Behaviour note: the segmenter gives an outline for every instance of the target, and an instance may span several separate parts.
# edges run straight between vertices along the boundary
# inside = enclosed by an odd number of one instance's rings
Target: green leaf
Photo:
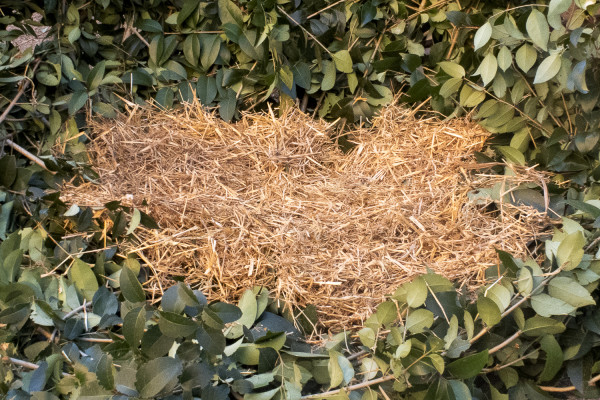
[[[164,335],[175,339],[177,338],[190,336],[195,333],[199,326],[191,319],[176,313],[163,311],[159,313],[160,317],[158,321],[159,328]]]
[[[151,360],[141,366],[137,372],[136,377],[136,387],[141,397],[149,398],[157,395],[174,379],[182,373],[182,366],[181,361],[170,357],[162,357]]]
[[[133,213],[129,227],[125,235],[129,235],[134,232],[134,231],[139,225],[141,220],[141,216],[140,211],[136,208],[135,208]]]
[[[378,306],[375,314],[378,320],[381,324],[386,326],[394,322],[398,317],[397,312],[397,308],[395,303],[391,301],[385,301]]]
[[[576,310],[576,308],[560,299],[556,298],[544,293],[531,297],[531,305],[534,311],[538,314],[545,317],[550,317],[553,315],[566,315],[571,313]]]
[[[71,115],[75,114],[79,110],[85,105],[88,99],[88,94],[85,90],[81,90],[73,93],[70,98],[68,102],[68,113]]]
[[[480,317],[487,326],[490,327],[500,322],[501,318],[501,314],[500,310],[497,305],[494,301],[486,297],[481,296],[477,301],[477,309]]]
[[[496,57],[490,51],[482,61],[474,75],[480,75],[483,81],[483,85],[486,86],[493,80],[497,73],[498,65]]]
[[[524,335],[529,336],[540,336],[548,334],[552,335],[564,332],[566,328],[563,323],[552,318],[544,317],[537,315],[530,318],[525,321],[525,325],[522,331]]]
[[[466,75],[465,70],[460,64],[454,62],[444,61],[437,64],[442,68],[442,70],[452,77],[455,78],[462,78]]]
[[[249,393],[244,395],[244,400],[271,400],[276,394],[280,392],[281,389],[277,387],[277,388],[272,389],[264,392],[256,393]]]
[[[499,283],[489,287],[486,291],[485,296],[489,298],[495,302],[501,312],[503,312],[509,306],[511,298],[511,292],[505,287]]]
[[[485,100],[485,92],[473,88],[469,85],[464,85],[461,91],[459,100],[461,105],[466,108],[470,108],[475,107]]]
[[[106,61],[101,61],[89,72],[86,82],[87,80],[88,89],[93,90],[97,88],[103,80],[105,72],[106,65]]]
[[[519,269],[517,276],[517,286],[518,290],[521,295],[526,296],[530,294],[533,288],[533,277],[530,270],[526,266]]]
[[[246,290],[240,300],[238,306],[242,313],[242,316],[229,329],[226,334],[227,339],[237,339],[243,335],[243,327],[250,328],[254,323],[256,319],[258,307],[257,304],[256,297],[252,290]]]
[[[163,31],[161,24],[158,21],[150,19],[144,19],[140,21],[136,24],[137,28],[143,31],[153,33],[162,33]]]
[[[311,87],[311,73],[309,65],[307,63],[300,61],[296,62],[291,68],[294,78],[295,83],[300,87],[309,90]]]
[[[534,8],[527,19],[526,24],[526,29],[528,34],[534,43],[545,51],[549,50],[547,46],[550,37],[550,33],[549,26],[547,22],[546,17],[541,12]]]
[[[455,289],[451,281],[444,277],[438,274],[433,273],[429,273],[419,276],[423,278],[431,290],[435,293],[441,292],[454,291]]]
[[[420,276],[412,281],[404,285],[406,292],[406,301],[409,306],[413,308],[417,308],[424,304],[428,294],[428,290],[424,279]]]
[[[551,335],[547,335],[541,338],[540,345],[541,349],[546,353],[546,361],[543,370],[538,379],[540,382],[552,380],[556,374],[560,371],[563,361],[563,351],[556,339]]]
[[[243,16],[241,10],[230,0],[218,0],[217,4],[219,17],[222,24],[232,23],[242,27],[243,24]]]
[[[137,350],[140,345],[144,332],[146,321],[146,311],[144,307],[138,307],[129,311],[125,316],[123,320],[123,335],[126,341],[133,349]]]
[[[164,36],[160,35],[155,35],[150,44],[149,51],[149,56],[151,62],[158,66],[164,50]]]
[[[476,51],[487,44],[491,37],[493,29],[491,23],[488,21],[478,29],[475,35],[474,40],[474,50]]]
[[[6,155],[0,159],[0,185],[9,188],[14,182],[17,176],[17,172],[16,157],[13,155]]]
[[[242,313],[239,307],[235,306],[231,304],[221,302],[212,303],[209,307],[212,311],[214,311],[218,316],[224,323],[228,323],[238,321],[242,317]]]
[[[340,72],[347,73],[353,73],[353,64],[352,59],[348,50],[341,50],[334,53],[332,57],[336,67]]]
[[[218,57],[220,51],[221,45],[221,40],[218,35],[203,35],[201,40],[202,46],[202,50],[200,54],[200,59],[202,67],[207,70],[212,66]]]
[[[456,315],[452,315],[447,332],[443,339],[445,343],[444,347],[447,351],[449,349],[452,343],[458,336],[458,319]]]
[[[583,235],[579,230],[568,235],[561,241],[556,253],[558,264],[566,271],[572,270],[580,264],[584,254],[583,246],[585,245],[585,239]]]
[[[518,150],[512,147],[508,146],[499,146],[498,149],[507,162],[510,163],[522,166],[526,165],[525,156]]]
[[[136,274],[125,264],[121,270],[120,279],[120,284],[121,292],[125,299],[133,303],[145,301],[145,294],[141,284],[140,283],[137,278],[137,274]]]
[[[234,118],[237,103],[236,92],[231,89],[227,89],[226,95],[223,98],[219,103],[219,113],[222,119],[226,121],[230,121]]]
[[[321,84],[321,90],[325,91],[329,91],[334,87],[336,78],[336,68],[334,63],[325,59],[322,63],[322,70],[324,75]]]
[[[3,259],[0,258],[0,282],[4,282],[8,283],[15,282],[21,267],[21,263],[23,258],[23,249],[16,249],[11,252]]]
[[[184,0],[183,5],[177,16],[177,23],[178,25],[182,25],[185,21],[196,9],[200,3],[196,0]]]
[[[442,97],[447,98],[448,98],[453,95],[458,91],[461,86],[463,82],[463,78],[449,78],[441,87],[439,93]]]
[[[415,334],[420,333],[424,331],[432,326],[434,320],[434,316],[432,312],[428,310],[424,309],[418,309],[413,311],[407,316],[405,324],[405,328],[410,332]]]
[[[488,361],[488,351],[486,348],[484,351],[461,358],[447,365],[447,370],[454,376],[460,379],[468,379],[474,377],[479,374]]]
[[[376,335],[373,329],[372,329],[368,327],[364,327],[358,331],[358,335],[360,340],[363,345],[369,348],[371,348],[375,345],[376,341]]]
[[[79,259],[76,258],[68,273],[69,280],[74,284],[79,294],[84,298],[88,300],[92,299],[99,286],[95,275],[90,266],[86,263]]]
[[[546,82],[555,77],[558,73],[560,69],[561,65],[561,54],[559,53],[552,54],[542,61],[538,67],[534,80],[533,84],[538,84]]]
[[[549,4],[548,13],[548,21],[549,25],[558,30],[562,28],[561,14],[568,10],[571,5],[573,4],[573,0],[551,0]]]
[[[197,66],[200,58],[200,39],[198,34],[192,34],[187,36],[183,43],[183,51],[185,59],[193,66]]]
[[[343,381],[344,375],[341,367],[339,364],[337,354],[340,353],[330,351],[330,357],[328,363],[328,371],[330,379],[330,389],[339,386]]]
[[[594,300],[586,288],[577,283],[573,278],[559,276],[552,279],[548,284],[548,291],[550,296],[557,298],[577,308],[596,304]]]
[[[466,400],[471,400],[472,398],[470,391],[468,387],[464,382],[457,380],[449,380],[448,383],[452,390],[455,399]]]
[[[519,48],[516,53],[515,59],[518,66],[526,73],[531,69],[537,60],[537,52],[534,47],[528,44],[525,44]]]
[[[512,56],[511,52],[506,46],[502,46],[499,51],[497,57],[498,63],[498,67],[503,70],[501,71],[506,71],[511,66],[512,62]]]
[[[569,75],[567,83],[567,88],[570,90],[577,90],[582,93],[588,93],[589,89],[588,89],[585,76],[587,62],[588,61],[584,60],[577,63]]]
[[[210,106],[216,97],[218,92],[215,78],[202,75],[198,77],[196,89],[196,93],[202,105],[206,106]]]
[[[39,71],[36,75],[36,77],[37,81],[47,86],[55,86],[59,85],[60,81],[59,77],[47,71]]]

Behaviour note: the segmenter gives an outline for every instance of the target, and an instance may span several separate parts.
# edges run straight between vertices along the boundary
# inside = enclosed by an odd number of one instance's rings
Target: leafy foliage
[[[258,399],[336,396],[371,399],[383,392],[422,398],[538,398],[568,377],[571,391],[598,398],[600,327],[596,307],[600,269],[597,250],[600,224],[598,137],[598,65],[598,10],[596,1],[553,0],[536,4],[496,2],[407,2],[395,0],[364,0],[351,2],[275,1],[118,0],[18,1],[0,8],[0,23],[14,28],[0,30],[1,142],[20,155],[0,154],[0,377],[0,393],[8,398],[103,397],[243,398]],[[150,304],[142,285],[150,274],[133,255],[121,254],[118,247],[141,225],[157,227],[148,215],[112,202],[103,211],[64,205],[55,189],[64,179],[94,180],[95,174],[87,165],[84,109],[111,118],[118,110],[151,101],[165,108],[196,99],[230,121],[241,108],[262,108],[272,100],[284,108],[295,102],[319,116],[349,122],[367,121],[380,107],[392,101],[397,91],[406,104],[429,102],[432,109],[453,117],[474,110],[479,123],[496,134],[491,142],[499,156],[513,164],[532,165],[556,173],[542,194],[526,186],[499,200],[529,204],[567,218],[546,243],[544,261],[519,260],[499,251],[500,264],[489,269],[475,302],[443,277],[428,273],[399,288],[355,334],[336,334],[317,350],[308,345],[299,330],[284,317],[264,287],[247,291],[237,306],[208,302],[202,294],[180,283],[166,290],[160,304]],[[21,53],[11,41],[41,25],[50,27],[49,40]],[[32,18],[35,11],[43,17],[39,23]]]

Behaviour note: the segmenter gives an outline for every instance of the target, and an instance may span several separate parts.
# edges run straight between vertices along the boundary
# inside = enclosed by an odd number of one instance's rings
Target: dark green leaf
[[[299,61],[292,66],[291,70],[293,74],[294,78],[294,82],[299,86],[305,89],[310,89],[311,85],[311,73],[309,65],[303,62]]]
[[[546,360],[543,371],[539,376],[539,380],[540,382],[552,380],[556,374],[560,371],[563,361],[563,352],[557,340],[551,335],[547,335],[541,338],[540,344],[541,348],[546,354]]]
[[[409,315],[407,316],[405,325],[406,329],[412,333],[421,333],[426,329],[430,328],[434,320],[434,316],[432,312],[428,310],[424,309],[418,309],[409,313]]]
[[[181,374],[183,368],[180,361],[170,357],[160,357],[162,358],[153,359],[141,366],[136,375],[136,387],[141,397],[153,397],[160,393],[172,380]]]
[[[138,307],[129,311],[125,316],[123,323],[123,334],[127,342],[133,349],[137,349],[139,346],[143,337],[146,320],[146,311],[144,307]]]
[[[523,329],[523,334],[530,336],[540,336],[548,334],[555,334],[563,332],[565,330],[565,326],[563,323],[552,318],[544,317],[536,315],[536,316],[530,318],[525,321],[525,325]]]
[[[113,365],[113,357],[109,354],[103,353],[98,362],[96,366],[96,375],[100,384],[104,388],[107,390],[113,390],[114,388],[115,382],[114,378],[115,374],[115,368]]]
[[[477,309],[480,317],[487,326],[491,326],[495,325],[500,322],[501,318],[501,313],[499,308],[497,304],[492,300],[486,297],[481,296],[477,301]]]
[[[69,279],[75,286],[78,292],[81,297],[89,300],[93,298],[99,286],[95,275],[90,266],[86,263],[79,259],[75,259],[68,273]]]
[[[88,94],[85,90],[81,90],[73,93],[68,103],[68,113],[71,115],[75,114],[79,110],[85,105],[88,99]]]
[[[234,118],[237,103],[236,94],[232,89],[227,89],[226,95],[224,97],[219,103],[219,113],[221,117],[226,121],[230,121]]]
[[[124,266],[121,271],[120,278],[120,282],[121,292],[124,297],[130,302],[135,303],[145,301],[145,294],[141,284],[140,283],[137,278],[137,276],[128,266]]]
[[[168,337],[174,338],[185,337],[194,334],[198,327],[198,325],[192,320],[184,316],[170,312],[160,312],[160,317],[158,322],[161,332]]]
[[[460,379],[469,379],[479,374],[488,361],[488,351],[487,349],[478,353],[467,356],[452,362],[447,365],[447,370],[454,376]]]

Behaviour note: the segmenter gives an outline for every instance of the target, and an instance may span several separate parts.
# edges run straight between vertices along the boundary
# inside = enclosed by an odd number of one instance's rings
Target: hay
[[[544,218],[532,210],[489,212],[483,207],[469,202],[467,194],[472,188],[491,186],[499,177],[470,175],[468,167],[474,163],[473,153],[482,149],[488,134],[475,124],[461,119],[443,123],[433,118],[416,119],[409,110],[393,107],[384,110],[370,129],[358,129],[351,133],[356,148],[345,155],[331,139],[327,125],[296,110],[276,119],[272,114],[246,114],[240,123],[227,124],[193,104],[180,111],[165,112],[137,109],[119,119],[90,121],[94,139],[90,146],[93,164],[100,176],[98,184],[64,188],[65,198],[82,206],[98,206],[113,200],[129,201],[150,213],[163,229],[140,233],[141,243],[134,251],[140,253],[157,274],[148,286],[158,297],[173,276],[181,276],[194,287],[200,288],[212,299],[235,300],[248,286],[263,285],[293,305],[315,304],[326,327],[349,327],[361,322],[397,286],[429,268],[449,278],[467,283],[478,283],[485,268],[498,262],[495,247],[521,256],[527,253],[526,243],[539,235]],[[512,181],[531,181],[539,178],[529,169],[516,174]]]

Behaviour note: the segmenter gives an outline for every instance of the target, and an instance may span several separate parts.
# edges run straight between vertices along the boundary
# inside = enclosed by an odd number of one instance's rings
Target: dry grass
[[[122,199],[150,212],[163,229],[141,232],[141,243],[137,249],[157,273],[149,285],[158,297],[173,276],[184,276],[188,283],[203,290],[210,298],[234,301],[245,288],[262,284],[292,304],[315,304],[326,327],[350,327],[361,322],[397,286],[429,268],[461,283],[475,284],[481,281],[484,268],[497,263],[496,248],[518,255],[527,254],[526,243],[539,235],[544,218],[533,211],[508,207],[492,213],[468,201],[468,191],[504,180],[502,186],[507,192],[518,183],[540,179],[532,170],[521,170],[513,178],[473,175],[469,169],[474,163],[473,152],[481,150],[488,135],[475,124],[461,119],[443,123],[433,118],[416,119],[410,111],[394,106],[383,111],[371,128],[351,132],[356,148],[346,155],[331,140],[327,125],[296,110],[276,119],[272,114],[247,114],[240,123],[226,124],[194,104],[182,110],[169,112],[137,109],[117,120],[91,120],[94,140],[90,146],[93,164],[100,175],[99,184],[65,188],[65,198],[80,205],[100,206],[108,201]]]

